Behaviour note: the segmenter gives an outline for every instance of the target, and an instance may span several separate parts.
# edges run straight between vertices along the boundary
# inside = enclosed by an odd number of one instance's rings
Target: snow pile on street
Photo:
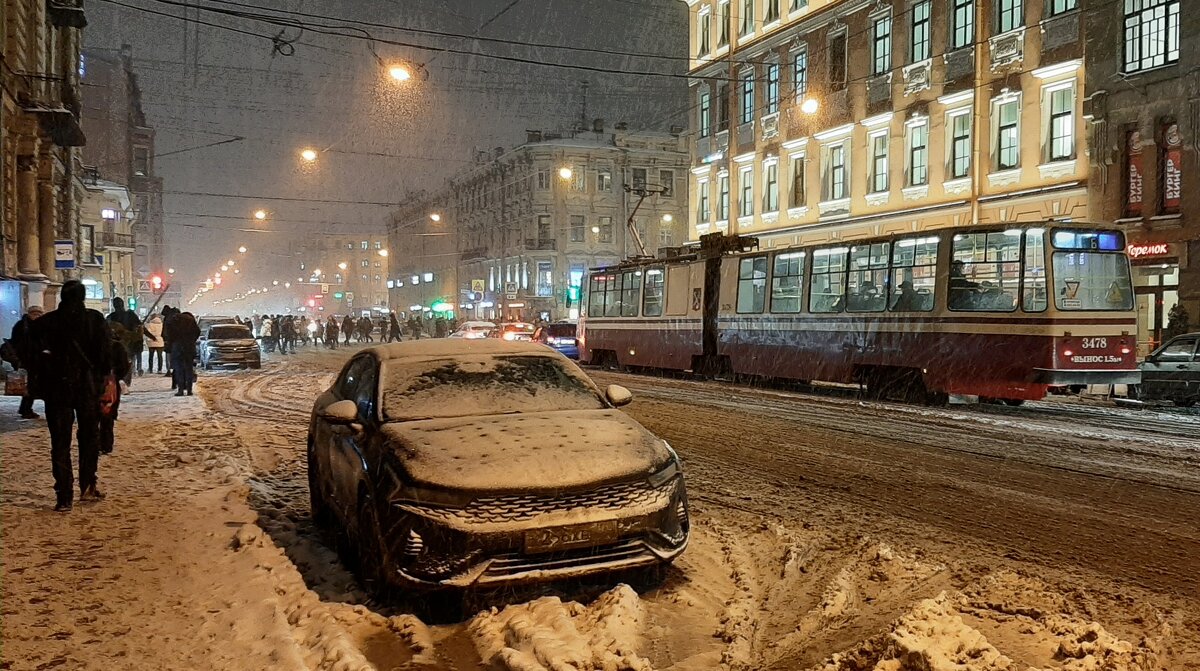
[[[564,671],[576,669],[607,671],[651,671],[651,663],[638,655],[643,616],[642,603],[635,591],[627,585],[619,585],[586,606],[576,602],[564,602],[557,597],[543,597],[531,602],[485,611],[471,620],[468,627],[480,657],[485,664],[512,671]]]

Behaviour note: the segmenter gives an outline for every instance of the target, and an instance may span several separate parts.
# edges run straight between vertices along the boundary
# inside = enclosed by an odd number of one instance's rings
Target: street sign
[[[76,266],[75,259],[76,255],[75,250],[75,242],[72,240],[55,240],[55,269],[74,269]]]
[[[327,284],[321,284],[321,293],[324,294],[328,294],[329,292],[329,285]]]
[[[354,299],[354,293],[352,292],[346,292],[345,295],[345,299],[348,301],[352,302]]]
[[[505,282],[505,294],[516,294],[518,290],[518,286],[517,282]]]
[[[485,281],[482,279],[472,279],[471,282],[471,291],[481,293],[485,291]]]
[[[514,300],[517,298],[517,294],[513,293],[509,293],[511,294],[506,294],[506,300],[510,300],[508,301]]]

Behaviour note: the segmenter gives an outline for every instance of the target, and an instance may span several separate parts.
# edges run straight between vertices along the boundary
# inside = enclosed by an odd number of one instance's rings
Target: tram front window
[[[1057,309],[1075,311],[1087,310],[1124,311],[1133,309],[1133,292],[1128,261],[1124,254],[1086,251],[1065,252],[1059,251],[1052,255],[1055,302]]]

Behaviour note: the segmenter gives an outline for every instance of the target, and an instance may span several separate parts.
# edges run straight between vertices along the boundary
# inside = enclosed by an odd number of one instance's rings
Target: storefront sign
[[[1127,140],[1128,163],[1126,193],[1126,215],[1132,217],[1141,216],[1143,209],[1143,162],[1140,132],[1135,130],[1129,132]]]
[[[1170,244],[1165,242],[1149,242],[1145,243],[1130,243],[1127,247],[1127,254],[1132,259],[1152,258],[1170,256],[1171,254]]]
[[[1181,203],[1182,189],[1182,140],[1177,123],[1172,122],[1167,125],[1164,134],[1164,140],[1165,150],[1163,166],[1163,202],[1164,210],[1171,212],[1178,211]]]

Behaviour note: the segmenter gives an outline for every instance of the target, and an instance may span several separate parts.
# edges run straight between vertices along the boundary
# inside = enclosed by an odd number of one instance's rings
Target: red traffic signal
[[[315,307],[317,302],[313,299],[309,299],[308,302],[308,306],[311,307]]]
[[[156,275],[151,277],[151,284],[152,288],[156,291],[161,290],[163,286],[163,280],[161,276]]]

